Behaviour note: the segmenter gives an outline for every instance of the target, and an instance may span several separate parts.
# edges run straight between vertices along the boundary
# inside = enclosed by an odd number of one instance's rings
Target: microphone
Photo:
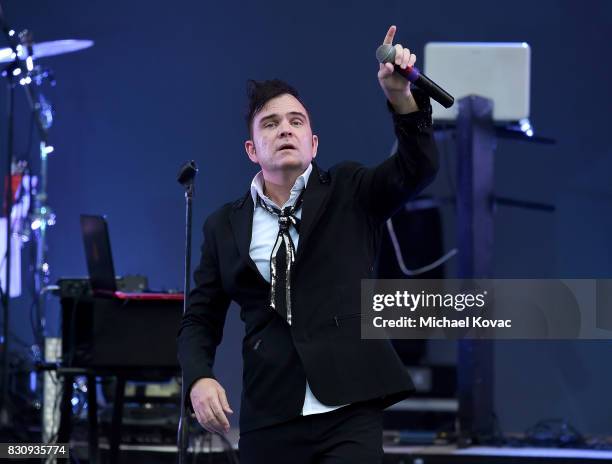
[[[177,181],[186,188],[189,184],[193,184],[193,181],[198,171],[197,165],[196,165],[195,161],[191,160],[184,163],[181,167],[177,176]]]
[[[446,108],[450,108],[454,103],[454,97],[447,92],[425,75],[419,71],[416,67],[408,66],[403,70],[399,65],[394,64],[394,70],[408,80],[413,83],[422,90],[430,97]],[[389,44],[383,44],[376,49],[376,59],[381,63],[394,63],[396,51],[395,47]]]

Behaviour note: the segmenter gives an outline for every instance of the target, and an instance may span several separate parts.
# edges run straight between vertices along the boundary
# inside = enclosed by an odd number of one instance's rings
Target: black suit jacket
[[[239,304],[246,331],[242,347],[244,366],[240,427],[242,432],[282,422],[298,416],[302,409],[307,378],[315,397],[325,405],[337,405],[368,400],[380,400],[383,408],[408,396],[414,387],[402,363],[388,340],[362,340],[360,336],[360,280],[372,277],[383,222],[408,199],[431,181],[437,170],[437,154],[432,134],[430,101],[414,91],[421,111],[407,115],[393,115],[399,151],[374,168],[367,168],[357,163],[343,162],[326,171],[315,164],[304,194],[300,239],[292,275],[293,322],[291,326],[269,307],[270,284],[261,276],[249,255],[254,207],[250,192],[236,202],[224,205],[205,221],[200,263],[194,274],[195,286],[189,297],[189,306],[181,325],[178,341],[179,355],[186,385],[190,386],[199,378],[212,376],[216,347],[221,341],[227,310],[232,299]]]

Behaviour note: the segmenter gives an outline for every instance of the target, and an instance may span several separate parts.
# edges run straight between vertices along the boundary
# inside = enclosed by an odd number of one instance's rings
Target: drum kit
[[[32,35],[28,30],[16,35],[11,28],[7,34],[9,38],[18,37],[13,45],[0,49],[0,64],[6,63],[1,75],[8,81],[9,95],[9,120],[7,125],[9,144],[12,145],[14,94],[16,87],[21,86],[25,91],[32,116],[38,130],[40,161],[38,176],[33,176],[26,162],[14,159],[13,149],[9,146],[8,155],[10,163],[11,186],[12,194],[5,199],[7,204],[5,211],[11,211],[11,220],[8,225],[14,227],[3,237],[17,237],[24,243],[34,238],[36,242],[36,289],[38,294],[48,282],[49,267],[46,261],[46,236],[47,228],[55,224],[55,215],[47,203],[48,155],[54,151],[54,147],[48,144],[48,133],[53,123],[55,112],[51,103],[42,93],[43,83],[48,82],[51,86],[55,86],[55,77],[52,69],[37,64],[39,59],[78,51],[92,46],[93,42],[89,40],[59,40],[37,43],[32,42]]]
[[[42,347],[45,322],[45,294],[49,288],[50,270],[47,260],[47,229],[55,223],[55,215],[47,202],[48,168],[48,158],[55,148],[49,144],[48,134],[53,124],[55,112],[51,103],[43,94],[44,87],[56,85],[53,70],[40,64],[40,59],[79,51],[93,46],[93,40],[58,40],[36,43],[28,30],[18,33],[7,24],[3,11],[0,6],[0,36],[4,35],[9,46],[0,50],[0,74],[7,85],[8,113],[6,123],[5,140],[1,140],[3,161],[0,165],[0,173],[5,180],[4,190],[5,194],[0,235],[0,273],[2,282],[0,293],[3,309],[3,342],[1,394],[0,412],[4,411],[7,397],[7,387],[9,327],[9,298],[21,294],[20,275],[20,250],[24,242],[32,242],[33,256],[31,267],[33,272],[32,307],[35,311],[32,315],[33,329],[37,351]],[[14,148],[15,118],[15,94],[19,88],[24,90],[31,115],[32,128],[38,141],[40,161],[34,168],[28,160],[17,160]]]
[[[8,154],[10,159],[11,169],[12,204],[11,213],[13,229],[7,236],[19,237],[21,241],[28,242],[33,236],[37,244],[37,259],[36,264],[37,288],[39,292],[48,281],[49,267],[46,261],[46,229],[55,224],[55,215],[47,203],[48,155],[54,151],[54,147],[48,144],[48,133],[53,123],[55,112],[50,102],[42,93],[43,82],[48,82],[51,86],[55,86],[55,76],[51,69],[38,64],[38,59],[74,52],[88,48],[94,44],[92,40],[59,40],[36,43],[32,42],[32,34],[28,31],[17,34],[11,28],[6,32],[11,46],[0,49],[0,64],[7,64],[1,74],[9,82],[9,109],[14,107],[14,90],[18,85],[24,88],[33,118],[38,130],[40,158],[39,174],[34,176],[25,162],[14,159],[14,153],[10,146]],[[11,132],[14,126],[12,110],[8,112],[10,119],[7,126]],[[7,136],[12,141],[12,132]],[[22,207],[24,199],[27,208]],[[5,211],[9,210],[8,204]]]

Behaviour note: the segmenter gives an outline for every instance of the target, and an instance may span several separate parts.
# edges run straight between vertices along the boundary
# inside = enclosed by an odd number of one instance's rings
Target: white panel
[[[424,73],[455,97],[455,104],[449,110],[432,100],[434,120],[455,120],[458,113],[458,100],[467,95],[479,95],[492,99],[494,103],[493,120],[498,121],[516,121],[529,117],[530,91],[530,46],[525,43],[452,43],[433,42],[426,44],[424,56],[425,66]]]
[[[21,283],[21,240],[17,237],[14,234],[11,241],[11,256],[10,297],[17,297],[21,295],[22,288]],[[6,269],[5,265],[6,261],[5,257],[6,249],[6,218],[0,216],[0,283],[3,292],[6,292],[6,284],[5,280],[6,276]]]

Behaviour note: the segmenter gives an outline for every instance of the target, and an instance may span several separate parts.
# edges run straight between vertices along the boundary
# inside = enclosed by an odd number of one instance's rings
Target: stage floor
[[[587,463],[591,462],[598,463],[608,462],[612,464],[612,451],[603,451],[578,449],[536,448],[484,447],[476,446],[463,449],[459,449],[454,446],[385,446],[385,463],[427,464],[452,463],[465,464],[472,463],[476,464],[513,463],[527,464],[534,463]]]
[[[576,449],[488,447],[476,446],[464,449],[459,449],[454,446],[385,446],[384,464],[525,464],[558,463],[565,464],[612,463],[612,451],[603,451]],[[151,464],[174,463],[176,459],[176,446],[130,445],[122,444],[120,463],[130,463],[134,464],[143,463]],[[197,450],[200,456],[206,456],[216,463],[229,462],[221,442],[215,437],[210,448],[208,443],[200,445]],[[78,449],[77,453],[82,462],[87,462],[87,452],[86,443],[75,443]],[[228,437],[234,449],[237,450],[238,440],[238,430],[231,430]],[[100,453],[105,454],[108,447],[105,443],[100,443]]]

